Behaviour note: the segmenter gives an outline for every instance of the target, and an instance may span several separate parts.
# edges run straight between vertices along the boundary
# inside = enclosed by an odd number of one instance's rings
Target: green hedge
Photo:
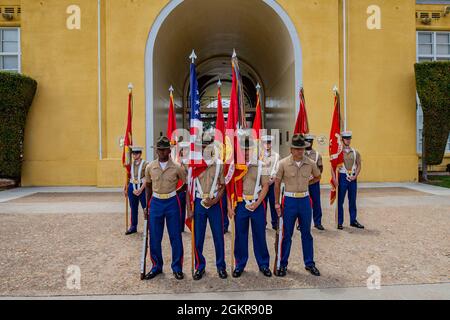
[[[0,167],[0,178],[7,178],[20,180],[23,155],[23,146],[26,118],[36,92],[37,86],[37,82],[30,78],[16,73],[6,72],[0,72]]]
[[[422,107],[424,116],[424,127],[423,125],[425,144],[425,158],[428,165],[439,165],[442,161],[444,156],[450,129],[450,60],[443,62],[429,62],[419,63],[415,65],[417,90]]]

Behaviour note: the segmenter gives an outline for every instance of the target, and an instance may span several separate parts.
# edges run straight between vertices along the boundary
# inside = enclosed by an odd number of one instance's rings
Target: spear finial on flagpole
[[[333,91],[336,95],[338,92],[338,88],[336,84],[333,88]]]
[[[130,82],[128,85],[128,90],[131,91],[132,91],[134,87],[132,83]]]
[[[233,49],[233,53],[232,57],[235,58],[237,57],[237,54],[235,49]]]
[[[218,87],[220,88],[222,85],[222,83],[219,77],[219,80],[217,84]]]
[[[257,92],[259,92],[261,88],[261,86],[258,82],[256,86]]]
[[[191,55],[188,57],[190,58],[192,63],[195,63],[195,61],[197,58],[196,53],[195,55],[195,51],[193,48]]]
[[[170,94],[173,94],[174,90],[173,86],[171,85],[169,89]]]

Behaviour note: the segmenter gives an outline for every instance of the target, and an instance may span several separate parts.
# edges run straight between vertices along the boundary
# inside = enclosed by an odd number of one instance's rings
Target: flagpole
[[[338,205],[339,187],[339,178],[336,172],[337,171],[334,171],[335,179],[336,177],[337,184],[335,185],[336,193],[335,204],[336,202],[335,209],[335,221],[336,229],[338,226]],[[333,89],[335,96],[338,96],[338,88],[336,84]],[[340,107],[339,110],[339,126],[341,125],[340,116]],[[339,96],[338,99],[340,99]],[[339,102],[340,104],[340,101]]]
[[[128,231],[129,225],[129,199],[127,195],[125,197],[125,218],[126,232]],[[132,111],[133,103],[133,97],[132,93],[133,89],[133,84],[131,83],[129,83],[128,87],[129,95],[131,95],[131,109]],[[125,170],[125,185],[128,186],[129,181],[129,177],[128,172],[129,171]]]
[[[195,184],[192,180],[192,185],[193,191],[191,195],[194,199],[188,199],[190,200],[188,204],[191,208],[193,214],[191,220],[191,269],[192,275],[194,278],[195,272],[195,252],[196,250],[195,245]],[[195,50],[193,48],[191,55],[188,57],[191,59],[191,63],[194,64],[197,57],[195,53]],[[192,169],[190,169],[191,173],[189,178],[193,180],[192,175],[193,174]],[[191,103],[191,113],[194,107]],[[188,183],[190,188],[190,186],[191,182],[189,181]],[[191,204],[194,200],[194,204],[191,206]],[[191,98],[192,100],[192,95]]]

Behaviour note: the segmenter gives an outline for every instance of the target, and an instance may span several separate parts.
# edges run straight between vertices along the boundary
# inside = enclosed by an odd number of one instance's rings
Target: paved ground
[[[239,300],[258,300],[262,301],[271,300],[371,300],[384,300],[388,299],[397,300],[450,300],[450,283],[440,283],[438,284],[400,285],[390,286],[383,286],[379,289],[374,289],[370,290],[365,287],[339,288],[313,289],[291,289],[277,290],[255,291],[221,292],[192,293],[186,294],[157,294],[135,295],[101,295],[79,296],[59,296],[37,297],[8,297],[0,298],[0,300],[22,299],[44,300],[42,299],[61,300],[69,300],[73,299],[80,300],[176,300],[180,301],[187,300],[236,300],[236,295],[239,295]]]
[[[246,271],[241,279],[219,280],[215,273],[212,240],[209,232],[206,241],[206,256],[209,261],[206,278],[196,283],[190,277],[180,282],[173,279],[170,270],[170,248],[167,237],[164,238],[165,274],[152,281],[141,282],[138,277],[141,234],[124,237],[123,198],[117,189],[73,188],[26,188],[0,192],[0,296],[88,296],[135,295],[139,298],[189,297],[201,299],[207,297],[222,299],[235,297],[250,298],[284,297],[312,299],[330,298],[336,293],[338,298],[364,297],[369,291],[372,298],[423,297],[425,293],[437,298],[448,299],[450,272],[450,190],[419,184],[362,184],[358,199],[360,219],[368,228],[364,231],[346,228],[342,232],[334,229],[334,210],[328,206],[328,190],[323,190],[324,221],[327,232],[313,231],[316,262],[323,275],[320,279],[312,277],[303,269],[299,234],[295,235],[288,275],[285,279],[263,277],[257,270],[252,253]],[[372,265],[378,266],[381,271],[382,290],[369,290],[365,288],[368,276],[367,268]],[[81,290],[67,289],[67,267],[71,265],[79,266],[81,271]],[[185,248],[185,272],[190,274],[190,234],[186,232],[183,236]],[[267,230],[267,240],[273,263],[274,249],[274,231]],[[226,235],[228,262],[230,249],[230,235]],[[428,284],[410,290],[405,285]]]

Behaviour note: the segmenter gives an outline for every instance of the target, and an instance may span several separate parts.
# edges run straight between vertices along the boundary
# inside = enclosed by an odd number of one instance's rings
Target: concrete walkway
[[[39,297],[0,297],[0,300],[22,300],[26,299],[39,300],[49,299],[54,300],[235,300],[238,298],[240,300],[450,300],[450,283],[441,283],[439,284],[403,285],[387,286],[383,286],[379,289],[370,290],[364,287],[344,288],[312,289],[297,289],[262,291],[217,292],[213,293],[171,294],[126,295],[92,296],[61,296]]]
[[[122,188],[108,188],[86,187],[25,187],[23,188],[19,188],[3,191],[0,192],[0,203],[17,199],[37,193],[74,193],[117,192],[121,192]],[[438,196],[450,196],[450,188],[446,188],[435,186],[419,183],[411,183],[408,182],[404,183],[358,183],[359,188],[406,188]],[[328,185],[322,185],[321,188],[326,190],[331,187]]]

